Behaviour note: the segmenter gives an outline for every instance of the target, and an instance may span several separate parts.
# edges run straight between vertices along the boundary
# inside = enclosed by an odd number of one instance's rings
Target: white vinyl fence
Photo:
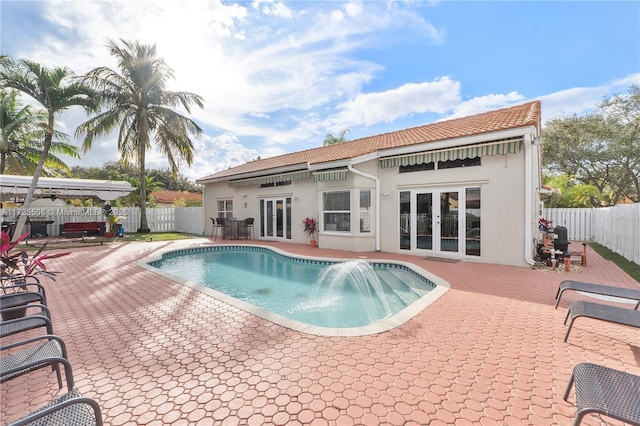
[[[640,203],[634,203],[594,209],[544,209],[543,217],[552,220],[554,226],[563,226],[567,228],[569,239],[575,241],[595,241],[616,253],[635,263],[640,264]]]
[[[22,213],[32,218],[45,218],[54,222],[47,225],[48,235],[53,236],[59,236],[61,225],[71,222],[105,222],[103,210],[99,207],[86,207],[42,208],[38,207],[26,210],[21,208],[13,209],[2,209],[2,221],[13,221]],[[181,232],[195,234],[204,234],[203,207],[162,207],[160,208],[146,208],[148,225],[152,232]],[[113,213],[120,217],[120,223],[124,226],[125,232],[134,232],[140,227],[140,211],[139,207],[125,208],[119,208],[113,207]]]

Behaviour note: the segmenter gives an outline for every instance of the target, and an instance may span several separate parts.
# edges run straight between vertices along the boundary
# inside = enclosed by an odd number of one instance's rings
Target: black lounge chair
[[[637,309],[640,305],[640,289],[633,289],[602,285],[568,280],[566,280],[561,282],[556,295],[556,301],[555,308],[557,308],[561,297],[564,291],[569,290],[579,291],[588,293],[634,300],[638,301],[633,309]]]
[[[576,426],[580,424],[584,416],[591,413],[598,413],[632,425],[640,426],[640,377],[624,372],[591,363],[582,363],[575,366],[563,398],[566,402],[572,387],[575,383],[576,402],[578,411],[572,425]]]
[[[14,352],[0,358],[0,384],[9,380],[38,369],[50,366],[56,371],[59,387],[62,388],[62,382],[59,364],[63,365],[65,369],[65,375],[68,389],[71,390],[74,386],[71,366],[68,360],[65,344],[62,339],[57,336],[51,335],[43,335],[10,344],[0,347],[0,351],[16,348],[23,346],[29,345],[26,349],[18,352]],[[30,345],[33,343],[40,343],[35,345]]]
[[[22,332],[42,327],[46,327],[46,334],[53,334],[53,330],[49,311],[46,306],[39,304],[30,304],[26,306],[28,310],[36,308],[40,310],[23,317],[0,322],[0,338],[2,338]],[[22,310],[24,307],[13,307],[1,310],[2,313],[9,313]]]
[[[571,303],[564,322],[566,325],[568,317],[572,317],[565,336],[564,341],[566,342],[575,319],[582,316],[609,322],[640,328],[640,311],[630,309],[595,303],[582,301],[575,301]]]
[[[82,397],[79,391],[74,388],[67,394],[60,397],[41,408],[18,420],[8,426],[28,426],[59,425],[82,426],[103,426],[100,407],[97,402],[93,399]]]

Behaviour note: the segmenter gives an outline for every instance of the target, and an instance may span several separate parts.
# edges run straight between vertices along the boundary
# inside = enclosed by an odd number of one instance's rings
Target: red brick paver
[[[562,341],[567,327],[562,324],[570,301],[586,297],[568,291],[558,310],[553,309],[555,294],[560,281],[568,278],[637,288],[639,283],[589,249],[588,266],[579,274],[563,274],[523,268],[463,262],[445,263],[412,256],[378,253],[347,253],[292,244],[269,244],[293,253],[345,258],[365,256],[412,262],[450,282],[452,289],[409,322],[393,330],[376,335],[357,337],[320,337],[289,330],[138,267],[137,262],[167,250],[203,242],[192,240],[176,242],[132,243],[74,249],[72,255],[50,261],[52,269],[65,271],[56,282],[45,282],[56,334],[66,340],[77,388],[100,403],[106,424],[115,425],[297,425],[430,425],[469,424],[533,425],[570,424],[575,413],[573,393],[568,403],[561,399],[573,365],[588,361],[639,374],[640,338],[637,329],[586,319],[576,322],[568,343]],[[5,425],[60,394],[54,372],[47,368],[1,384],[0,421]],[[604,424],[601,418],[588,416],[584,425]],[[22,335],[3,339],[3,343],[26,337]]]

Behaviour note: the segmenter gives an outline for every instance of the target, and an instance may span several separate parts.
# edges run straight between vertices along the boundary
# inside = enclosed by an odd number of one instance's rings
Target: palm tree
[[[335,136],[332,134],[328,134],[326,135],[324,140],[323,141],[323,146],[333,145],[347,141],[346,136],[346,134],[350,132],[350,130],[348,129],[344,129],[340,134],[339,136]]]
[[[42,153],[44,128],[47,121],[47,112],[40,109],[34,109],[29,105],[21,106],[17,99],[19,91],[0,89],[0,174],[11,174],[30,175],[34,174],[39,159]],[[68,143],[53,140],[41,174],[48,176],[61,176],[61,172],[70,175],[70,169],[56,154],[68,155],[74,158],[81,158],[77,147]],[[56,139],[68,140],[68,136],[61,132],[53,131]]]
[[[61,67],[49,68],[30,60],[23,59],[16,62],[7,56],[1,56],[0,61],[0,84],[4,87],[16,89],[31,97],[41,105],[46,110],[47,118],[44,124],[44,135],[41,154],[23,205],[25,209],[29,208],[40,176],[51,147],[54,134],[55,115],[73,106],[81,106],[89,112],[93,110],[96,104],[96,94],[81,82],[75,79],[75,75],[70,69]],[[21,215],[15,229],[13,241],[20,237],[26,219],[26,215]]]
[[[94,138],[109,134],[118,127],[118,149],[121,154],[121,163],[128,164],[131,160],[136,161],[139,167],[141,222],[139,232],[150,232],[147,221],[146,210],[147,192],[145,174],[145,162],[146,152],[151,146],[150,136],[154,136],[155,146],[168,159],[174,178],[177,179],[179,162],[184,160],[188,166],[192,164],[195,149],[189,135],[193,133],[199,135],[203,130],[192,120],[172,110],[175,107],[183,107],[189,114],[192,103],[203,108],[202,97],[188,92],[174,92],[166,90],[168,81],[174,78],[173,71],[163,60],[157,57],[156,46],[121,40],[122,46],[108,39],[107,47],[118,62],[119,72],[106,67],[99,67],[86,74],[86,82],[101,92],[104,107],[103,111],[78,127],[76,134],[85,136],[83,147],[85,151],[90,148]]]

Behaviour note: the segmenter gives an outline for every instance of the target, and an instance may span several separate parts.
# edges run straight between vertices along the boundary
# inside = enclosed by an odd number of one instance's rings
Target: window
[[[465,250],[465,255],[476,256],[481,256],[481,195],[480,188],[465,188],[465,197],[466,201],[465,210],[466,221],[465,226],[466,241]]]
[[[457,168],[475,166],[481,166],[481,157],[476,157],[474,158],[470,158],[451,160],[437,162],[437,169],[440,170],[453,168]],[[404,166],[399,166],[399,173],[405,173],[414,172],[436,170],[436,165],[433,161],[428,163],[423,163]]]
[[[233,217],[233,200],[218,200],[217,203],[217,217],[225,218],[229,218],[229,219]]]
[[[399,166],[399,173],[404,173],[422,171],[434,170],[435,168],[435,164],[434,162],[431,162],[427,163],[423,163],[411,165],[403,166]]]
[[[465,167],[476,166],[481,166],[481,157],[476,157],[474,158],[469,158],[453,160],[443,161],[438,161],[438,169],[444,169]]]
[[[273,187],[282,186],[291,185],[291,181],[289,180],[290,181],[285,181],[275,182],[260,184],[259,188]]]
[[[322,196],[323,224],[323,231],[350,232],[351,228],[350,224],[351,220],[350,203],[350,191],[337,191],[333,192],[325,192]]]
[[[360,212],[360,233],[371,233],[371,190],[360,190],[360,198],[359,202]]]

